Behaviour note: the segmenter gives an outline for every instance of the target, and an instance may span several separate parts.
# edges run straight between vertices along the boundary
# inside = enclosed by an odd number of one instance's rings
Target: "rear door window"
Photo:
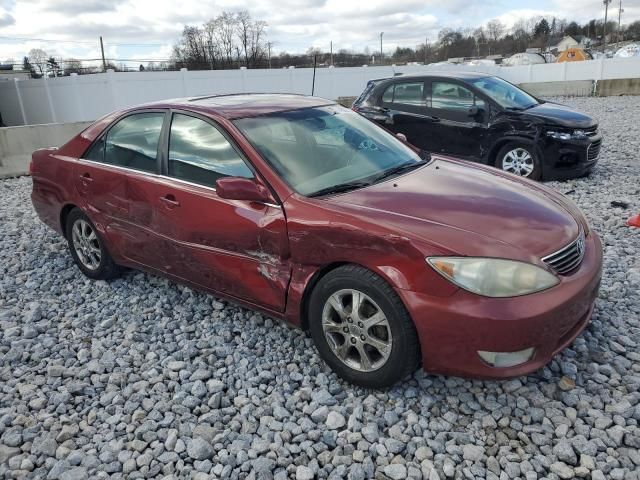
[[[157,174],[157,155],[159,139],[163,124],[165,113],[161,112],[144,112],[146,113],[132,114],[122,119],[113,125],[106,134],[97,139],[83,157],[88,160]]]
[[[157,173],[157,154],[159,141],[165,114],[161,112],[152,112],[129,115],[114,125],[107,133],[105,142],[104,163],[152,173]]]
[[[405,105],[413,107],[424,107],[426,104],[424,94],[424,82],[404,82],[391,85],[385,91],[382,98],[384,103],[391,103],[395,105]]]
[[[432,83],[431,106],[435,109],[447,110],[461,112],[466,112],[475,105],[479,108],[485,108],[484,100],[478,98],[472,91],[465,87],[456,83],[435,81]]]

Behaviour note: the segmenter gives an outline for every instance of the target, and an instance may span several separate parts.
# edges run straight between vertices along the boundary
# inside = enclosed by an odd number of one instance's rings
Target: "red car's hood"
[[[558,250],[574,240],[579,232],[578,213],[571,214],[573,207],[550,189],[487,167],[474,166],[465,162],[437,158],[429,164],[405,175],[369,187],[333,197],[328,200],[350,210],[357,209],[359,214],[379,223],[384,223],[397,234],[421,240],[444,251],[456,254],[512,258],[538,262],[541,257]]]

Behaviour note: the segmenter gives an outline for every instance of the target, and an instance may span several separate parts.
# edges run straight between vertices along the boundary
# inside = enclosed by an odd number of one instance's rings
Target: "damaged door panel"
[[[153,230],[161,237],[162,246],[161,250],[167,257],[164,262],[173,266],[173,274],[205,287],[279,311],[284,311],[285,296],[290,274],[288,247],[285,217],[280,207],[251,202],[228,200],[219,198],[213,189],[184,183],[170,179],[159,179],[156,185],[156,196],[160,202]]]

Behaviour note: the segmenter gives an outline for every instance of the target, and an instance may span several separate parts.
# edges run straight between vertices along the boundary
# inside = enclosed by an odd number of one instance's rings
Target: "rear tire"
[[[75,263],[85,276],[95,280],[107,280],[117,277],[121,273],[121,269],[113,260],[109,253],[103,240],[91,220],[78,208],[75,208],[69,212],[66,222],[66,235],[70,252]]]
[[[501,148],[496,157],[496,166],[501,170],[526,178],[533,180],[539,180],[542,175],[540,160],[533,145],[522,142],[510,142]]]
[[[415,327],[404,305],[392,287],[383,279],[367,269],[354,265],[346,265],[331,271],[320,280],[311,294],[308,315],[311,335],[322,358],[340,377],[356,385],[368,388],[384,388],[390,386],[414,372],[419,362],[420,354]],[[354,305],[359,307],[354,311]]]

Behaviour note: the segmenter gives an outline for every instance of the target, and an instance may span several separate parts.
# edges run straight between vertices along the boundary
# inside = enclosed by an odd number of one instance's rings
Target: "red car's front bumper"
[[[430,373],[443,373],[462,376],[496,378],[512,377],[526,374],[545,366],[553,356],[573,342],[586,326],[591,316],[600,283],[602,260],[602,245],[596,233],[592,232],[587,236],[585,256],[580,267],[569,276],[561,277],[561,283],[546,291],[514,298],[488,298],[460,290],[449,298],[435,297],[420,293],[403,290],[398,291],[408,308],[414,320],[421,344],[423,368]],[[517,352],[534,346],[535,352],[530,360],[514,367],[496,368],[486,363],[478,356],[478,351],[505,352]]]

